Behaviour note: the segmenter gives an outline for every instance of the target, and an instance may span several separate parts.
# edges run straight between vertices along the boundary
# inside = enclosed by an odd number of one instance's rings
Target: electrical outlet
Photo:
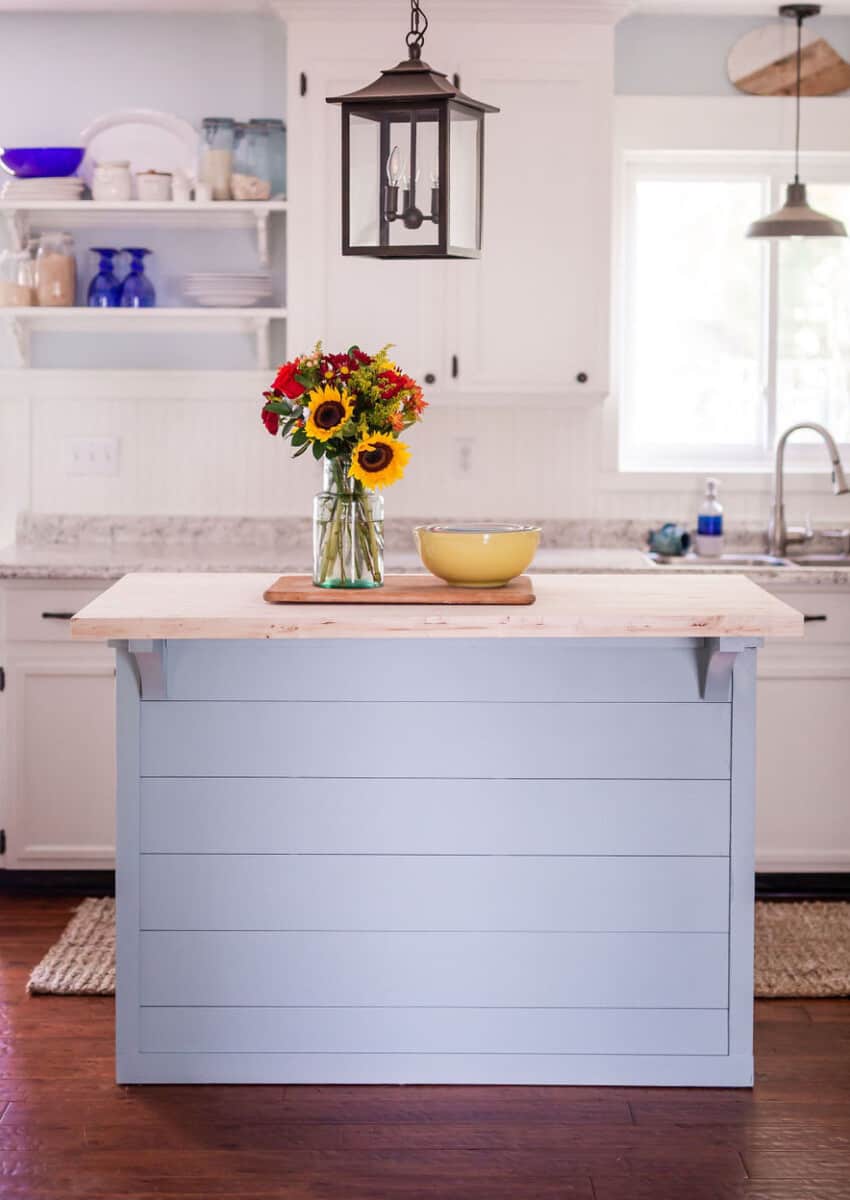
[[[471,437],[459,437],[455,439],[455,449],[456,469],[459,475],[469,475],[472,470],[473,452],[475,443],[475,439]]]
[[[70,475],[83,476],[116,476],[119,472],[119,456],[120,440],[116,437],[73,437],[66,439],[66,473]]]

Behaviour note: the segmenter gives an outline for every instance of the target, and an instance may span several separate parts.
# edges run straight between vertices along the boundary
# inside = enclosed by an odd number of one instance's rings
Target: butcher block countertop
[[[269,605],[262,595],[278,576],[270,573],[178,573],[127,574],[78,613],[71,622],[72,636],[79,640],[130,639],[228,639],[460,637],[644,638],[663,637],[798,637],[804,632],[802,615],[742,575],[535,575],[536,602],[528,607],[397,605]]]

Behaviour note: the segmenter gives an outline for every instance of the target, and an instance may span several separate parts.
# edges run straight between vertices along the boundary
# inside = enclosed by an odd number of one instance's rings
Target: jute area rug
[[[26,989],[32,994],[71,995],[113,995],[115,990],[115,901],[111,898],[88,898],[80,904],[61,936],[31,973]]]
[[[760,997],[837,997],[850,995],[850,902],[779,902],[773,901],[756,903],[755,996]],[[28,990],[34,994],[73,995],[114,995],[115,900],[106,898],[84,900],[60,938],[30,975]]]

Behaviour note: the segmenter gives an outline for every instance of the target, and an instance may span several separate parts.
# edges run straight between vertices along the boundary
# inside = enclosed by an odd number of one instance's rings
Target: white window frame
[[[623,472],[685,473],[710,471],[761,473],[772,469],[777,430],[777,362],[779,307],[779,243],[772,239],[763,243],[763,285],[759,359],[763,405],[760,443],[753,446],[732,445],[640,447],[631,435],[634,412],[631,389],[634,373],[634,310],[637,303],[636,261],[636,190],[639,183],[648,180],[744,179],[762,183],[761,211],[766,213],[780,207],[792,164],[788,154],[690,151],[627,151],[623,161],[622,236],[618,362],[614,368],[620,384],[618,467]],[[808,183],[838,183],[850,187],[850,154],[812,155],[801,158],[801,173]],[[789,444],[789,468],[800,471],[816,471],[822,467],[823,448],[818,445]],[[843,446],[844,456],[850,459],[850,445]]]

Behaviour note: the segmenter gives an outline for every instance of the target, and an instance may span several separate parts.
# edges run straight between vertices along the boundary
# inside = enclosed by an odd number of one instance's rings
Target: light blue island
[[[117,1081],[124,1083],[238,1082],[745,1085],[752,1083],[752,949],[755,653],[762,637],[800,635],[801,616],[741,576],[540,576],[535,604],[526,608],[350,605],[269,606],[262,599],[269,575],[127,575],[74,618],[72,636],[115,643],[118,685],[118,916]]]

